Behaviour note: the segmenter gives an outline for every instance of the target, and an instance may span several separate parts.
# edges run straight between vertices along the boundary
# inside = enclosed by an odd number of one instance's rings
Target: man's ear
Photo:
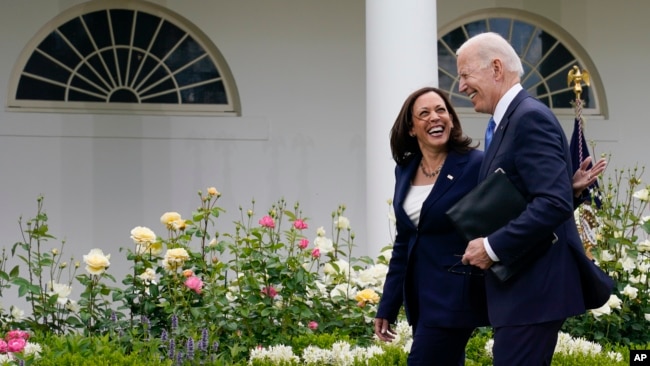
[[[499,59],[493,59],[491,65],[491,69],[492,67],[494,77],[496,80],[500,79],[503,75],[504,70],[503,67],[502,61]]]

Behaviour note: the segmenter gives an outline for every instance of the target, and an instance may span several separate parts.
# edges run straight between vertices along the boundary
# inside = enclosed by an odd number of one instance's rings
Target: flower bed
[[[221,193],[212,187],[199,194],[199,206],[186,217],[176,212],[164,212],[160,219],[163,235],[158,235],[150,228],[135,225],[130,234],[133,246],[120,249],[131,265],[129,273],[118,279],[111,274],[110,261],[116,254],[95,248],[78,260],[64,261],[65,241],[55,245],[56,238],[50,233],[42,197],[38,197],[35,217],[21,223],[23,239],[10,249],[21,262],[20,268],[6,268],[8,256],[4,250],[0,258],[0,297],[12,289],[25,299],[29,309],[11,308],[0,313],[3,330],[28,329],[37,343],[25,342],[23,352],[43,346],[37,353],[46,354],[34,365],[57,361],[74,365],[72,352],[90,359],[102,355],[114,365],[145,359],[152,364],[297,364],[404,364],[410,347],[410,328],[403,322],[398,325],[402,337],[391,344],[380,344],[372,335],[372,322],[381,293],[391,251],[389,246],[376,258],[352,257],[355,236],[342,204],[332,213],[330,226],[313,229],[297,202],[291,206],[281,199],[262,213],[255,212],[254,201],[249,209],[240,209],[240,218],[228,233],[213,229],[223,209],[217,205]],[[588,248],[592,256],[618,281],[615,291],[607,305],[567,321],[558,344],[558,357],[574,357],[576,364],[624,364],[628,356],[620,347],[647,347],[650,337],[646,330],[650,315],[648,283],[650,220],[644,215],[648,202],[647,187],[638,189],[641,181],[634,170],[608,184],[602,192],[602,206],[595,211],[594,245]],[[468,347],[468,364],[490,364],[490,329],[479,329]],[[0,341],[0,360],[8,361],[17,344],[7,342],[5,351]],[[619,201],[617,188],[627,186],[627,197]],[[79,298],[71,298],[74,289],[81,290]]]

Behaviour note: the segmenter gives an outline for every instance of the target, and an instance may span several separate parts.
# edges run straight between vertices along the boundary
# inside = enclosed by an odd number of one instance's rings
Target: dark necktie
[[[493,118],[491,117],[488,124],[485,134],[485,147],[484,151],[488,151],[487,150],[491,142],[494,132],[496,124]]]

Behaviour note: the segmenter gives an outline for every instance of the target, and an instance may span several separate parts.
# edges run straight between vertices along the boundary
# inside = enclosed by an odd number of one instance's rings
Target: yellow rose
[[[182,220],[181,216],[179,213],[175,212],[166,212],[161,216],[160,220],[162,224],[166,226],[166,228],[171,229],[173,229],[173,224],[175,221]]]
[[[92,249],[88,254],[83,256],[83,259],[86,264],[86,271],[94,275],[98,275],[103,273],[110,265],[109,259],[111,254],[105,255],[101,249]]]
[[[215,187],[210,187],[207,189],[207,193],[211,196],[219,196],[220,194]]]
[[[379,302],[379,296],[374,290],[370,289],[364,289],[356,294],[355,299],[356,301],[366,303],[370,303],[375,304]]]
[[[131,239],[137,244],[149,244],[155,242],[156,236],[154,232],[150,228],[138,226],[131,230]]]
[[[185,261],[189,259],[189,255],[187,251],[183,248],[175,248],[167,250],[167,251],[162,262],[164,268],[169,271],[174,271],[182,267]]]

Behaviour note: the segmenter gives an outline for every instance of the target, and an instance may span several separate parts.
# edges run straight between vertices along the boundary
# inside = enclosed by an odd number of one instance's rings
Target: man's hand
[[[374,321],[374,331],[379,339],[385,342],[391,342],[395,337],[395,333],[392,329],[387,319],[375,318]]]
[[[466,265],[468,264],[475,266],[484,270],[488,269],[493,263],[493,262],[486,252],[483,241],[483,238],[478,238],[470,241],[462,258],[462,263]]]

